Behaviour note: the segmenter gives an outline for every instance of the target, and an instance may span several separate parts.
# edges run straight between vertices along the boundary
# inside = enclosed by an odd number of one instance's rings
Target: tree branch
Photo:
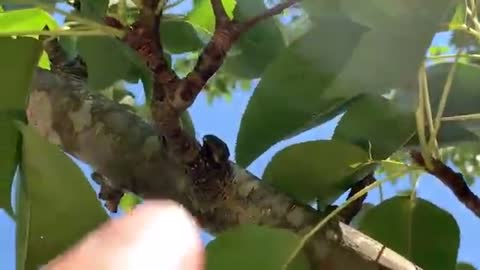
[[[229,20],[222,3],[221,0],[211,0],[212,6],[216,20],[215,31],[210,41],[200,55],[194,68],[181,83],[172,99],[173,106],[179,111],[183,111],[192,105],[196,97],[200,92],[210,78],[216,73],[223,63],[226,57],[228,52],[235,42],[246,32],[254,26],[264,20],[280,13],[300,0],[290,0],[279,4],[267,10],[267,11],[244,22],[240,22]]]
[[[342,210],[340,214],[342,218],[343,222],[349,224],[356,215],[358,214],[362,207],[363,203],[366,198],[368,194],[366,193],[353,202],[348,206]],[[376,182],[376,180],[373,174],[369,174],[364,178],[360,181],[354,184],[350,191],[348,195],[347,200],[354,196],[355,194],[359,192],[364,188]]]
[[[27,114],[30,125],[34,126],[39,133],[51,142],[61,146],[66,152],[85,162],[102,175],[107,177],[113,186],[119,189],[131,191],[144,198],[171,199],[180,202],[194,215],[198,218],[201,225],[211,233],[218,233],[234,226],[247,223],[289,229],[301,235],[309,230],[324,216],[308,206],[299,204],[231,162],[232,174],[220,176],[208,184],[208,188],[196,182],[187,175],[184,170],[167,152],[169,145],[165,145],[160,141],[153,128],[136,115],[101,95],[88,91],[86,84],[81,81],[39,69],[34,76]],[[418,269],[410,262],[381,244],[342,223],[333,220],[306,246],[306,251],[315,269],[357,269],[361,270],[392,269]]]
[[[433,165],[433,169],[428,169],[422,156],[420,152],[416,151],[411,151],[410,154],[414,162],[421,166],[428,172],[437,178],[452,191],[459,201],[461,202],[476,215],[480,218],[480,201],[479,197],[472,192],[468,186],[462,174],[454,171],[449,167],[439,160],[436,159],[432,159]]]
[[[222,0],[210,0],[215,18],[216,24],[217,25],[224,23],[229,21],[229,19],[225,9],[223,5]]]
[[[286,9],[301,1],[302,0],[287,0],[287,1],[280,3],[273,7],[269,9],[265,12],[250,19],[242,23],[242,27],[243,31],[246,31],[260,22],[273,16],[277,15],[281,13]]]
[[[203,190],[214,184],[214,178],[220,175],[228,175],[231,171],[228,164],[228,155],[223,164],[219,164],[214,157],[202,155],[211,152],[203,150],[199,143],[189,134],[183,130],[180,121],[180,115],[192,105],[194,101],[209,79],[215,74],[222,64],[234,42],[251,26],[263,19],[254,17],[254,21],[247,21],[249,26],[233,21],[229,19],[221,0],[210,0],[216,20],[215,30],[213,36],[201,54],[193,70],[183,79],[179,79],[175,73],[170,68],[165,61],[159,35],[162,29],[159,29],[161,14],[156,13],[159,0],[144,0],[139,20],[133,24],[125,36],[124,41],[132,48],[139,53],[153,74],[154,84],[153,96],[151,104],[151,111],[157,132],[169,146],[172,157],[184,166],[189,175],[202,185]],[[287,5],[281,4],[259,16],[263,18],[274,15],[293,4],[288,1]],[[210,172],[212,167],[219,167],[214,175]]]

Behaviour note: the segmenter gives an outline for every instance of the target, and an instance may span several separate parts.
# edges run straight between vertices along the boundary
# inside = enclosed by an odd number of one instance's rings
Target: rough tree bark
[[[290,229],[301,235],[307,232],[324,216],[310,207],[297,203],[285,195],[278,192],[236,164],[231,163],[231,175],[217,175],[217,181],[199,186],[185,174],[184,169],[167,151],[168,146],[159,140],[152,126],[125,108],[98,94],[90,92],[84,82],[72,76],[55,74],[49,71],[37,69],[33,80],[28,109],[28,118],[30,125],[34,126],[38,132],[52,143],[59,145],[64,151],[85,162],[108,179],[111,186],[117,189],[133,192],[145,198],[158,198],[175,200],[181,203],[195,216],[206,230],[214,234],[236,225],[248,223]],[[386,269],[421,269],[398,254],[360,232],[334,219],[310,241],[305,250],[312,263],[314,269],[357,269],[361,270]],[[221,189],[221,196],[216,192]]]

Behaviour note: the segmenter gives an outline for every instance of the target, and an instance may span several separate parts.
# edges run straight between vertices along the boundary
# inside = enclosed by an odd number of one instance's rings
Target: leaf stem
[[[458,61],[458,56],[463,50],[458,51],[458,52],[454,62],[451,67],[447,77],[438,107],[436,117],[435,117],[433,133],[431,134],[430,135],[430,141],[435,140],[441,125],[441,118],[445,110],[446,105],[453,81]],[[434,143],[430,143],[431,146]]]
[[[71,30],[67,31],[63,30],[33,30],[31,31],[16,31],[0,32],[0,36],[8,36],[6,37],[15,36],[23,36],[32,35],[39,36],[37,35],[52,36],[105,36],[109,34],[99,30],[84,30],[86,31]]]
[[[480,120],[480,113],[476,113],[474,114],[458,115],[456,116],[442,117],[441,120],[446,122],[449,121],[461,121],[476,120]]]

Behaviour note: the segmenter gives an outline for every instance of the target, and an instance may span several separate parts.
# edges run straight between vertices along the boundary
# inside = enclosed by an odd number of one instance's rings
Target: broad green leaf
[[[162,43],[166,50],[173,54],[178,54],[192,51],[196,51],[202,49],[204,45],[203,43],[197,35],[196,31],[190,23],[186,21],[176,20],[166,20],[161,23],[160,30],[161,28],[161,37]]]
[[[453,79],[450,94],[448,98],[444,114],[444,116],[451,116],[477,113],[479,112],[478,101],[480,97],[480,93],[478,90],[478,86],[480,82],[480,65],[462,63],[458,63],[456,69]],[[447,80],[448,74],[452,66],[452,63],[442,63],[428,67],[427,71],[430,99],[432,106],[432,112],[436,114],[440,98]]]
[[[312,29],[303,36],[295,41],[274,60],[265,71],[260,82],[257,86],[242,118],[235,151],[237,163],[245,167],[270,147],[280,141],[293,136],[318,125],[335,116],[353,96],[333,99],[323,97],[323,93],[327,89],[348,60],[352,51],[365,29],[361,26],[342,16],[324,18],[323,23]]]
[[[47,12],[41,9],[37,8],[30,8],[28,9],[14,10],[6,12],[0,12],[0,33],[12,33],[16,32],[37,31],[43,30],[46,25],[51,30],[57,29],[58,26],[54,18]]]
[[[333,139],[346,141],[359,146],[365,150],[370,152],[374,160],[382,160],[388,157],[403,146],[413,135],[416,130],[415,120],[413,112],[404,110],[385,98],[378,96],[365,95],[350,104],[345,114],[339,122],[334,132]]]
[[[292,252],[300,242],[300,238],[292,232],[284,229],[271,228],[255,225],[242,225],[223,232],[207,245],[206,249],[207,259],[206,270],[221,270],[225,269],[234,270],[254,269],[263,270],[274,270],[281,269],[286,262]],[[288,267],[289,270],[298,269],[309,269],[307,260],[304,254],[300,253]]]
[[[0,112],[0,210],[2,208],[10,214],[12,214],[11,203],[11,188],[14,175],[17,165],[19,157],[18,147],[20,140],[18,132],[13,125],[13,117],[3,112]]]
[[[107,0],[80,0],[80,11],[82,15],[88,18],[92,19],[101,20],[105,15],[108,8],[109,1]]]
[[[251,79],[260,77],[263,72],[269,63],[273,61],[280,52],[285,49],[284,39],[274,19],[271,18],[258,24],[241,36],[241,37],[235,44],[234,50],[236,51],[236,55],[228,57],[225,63],[225,70],[239,77]],[[243,21],[248,19],[257,14],[260,14],[266,10],[263,1],[255,0],[244,0],[238,2],[234,11],[234,18],[239,21]]]
[[[193,2],[194,6],[193,10],[187,15],[187,20],[197,27],[209,33],[213,33],[215,26],[215,19],[212,8],[210,0],[194,0]],[[222,0],[223,4],[228,16],[233,19],[233,11],[235,7],[236,1],[234,0]]]
[[[448,122],[444,122],[441,126],[439,132],[437,136],[437,140],[439,145],[439,147],[458,146],[459,143],[468,142],[478,142],[478,135],[473,132],[468,130],[462,123]],[[418,138],[418,134],[416,134],[404,145],[407,147],[419,147],[420,143]],[[426,129],[427,137],[429,133]]]
[[[19,37],[14,39],[12,38],[0,37],[0,76],[2,84],[2,87],[0,91],[0,111],[23,111],[26,107],[27,97],[35,66],[40,55],[41,49],[41,43],[36,39],[28,37]]]
[[[456,267],[455,270],[476,270],[476,268],[472,265],[468,263],[463,262],[459,262]]]
[[[417,71],[440,24],[445,21],[449,9],[454,0],[415,0],[409,1],[387,0],[370,0],[366,1],[344,0],[340,2],[342,9],[352,16],[353,20],[372,28],[369,32],[363,35],[350,60],[327,93],[331,97],[349,96],[353,93],[367,92],[372,93],[384,93],[393,88],[401,87],[417,78]]]
[[[289,194],[299,200],[305,202],[309,202],[315,199],[319,199],[325,205],[332,202],[354,183],[364,177],[366,174],[368,166],[363,166],[368,160],[368,153],[359,147],[351,144],[340,141],[312,141],[292,145],[282,150],[276,154],[266,168],[262,179],[270,183],[278,189]]]
[[[19,187],[21,194],[16,213],[20,216],[21,223],[17,223],[17,266],[21,269],[37,269],[70,247],[84,236],[103,222],[107,220],[108,216],[97,199],[94,191],[77,165],[57,147],[47,142],[30,127],[19,123],[19,127],[23,137],[20,186]]]
[[[127,212],[125,213],[132,211],[136,206],[142,202],[142,199],[136,195],[132,193],[125,193],[120,201],[119,206],[119,207],[122,211]]]
[[[6,12],[0,12],[0,33],[11,33],[12,35],[16,33],[20,34],[23,33],[43,30],[47,25],[50,30],[54,30],[58,28],[58,25],[53,17],[47,12],[41,9],[37,8],[30,8],[26,9],[14,10]],[[48,57],[44,51],[41,57],[39,63],[39,67],[46,69],[50,69],[50,63]],[[38,35],[31,35],[34,36],[38,38]]]
[[[460,239],[460,230],[454,218],[446,211],[425,200],[418,198],[412,201],[407,197],[397,196],[382,203],[368,211],[360,223],[360,230],[395,251],[404,256],[424,269],[447,270],[455,269]]]
[[[77,44],[79,52],[87,64],[88,70],[88,82],[91,87],[96,90],[100,90],[105,88],[120,80],[124,80],[135,83],[141,78],[145,86],[151,84],[147,68],[138,55],[123,43],[111,37],[104,37],[97,36],[93,37],[79,37]],[[150,96],[149,91],[146,91],[146,97]]]
[[[41,50],[41,45],[39,41],[35,39],[27,37],[22,37],[14,39],[10,38],[0,37],[0,80],[2,83],[0,90],[0,207],[11,213],[10,205],[11,185],[16,167],[18,162],[18,148],[20,135],[14,126],[12,121],[15,119],[19,120],[24,118],[28,92],[34,69],[39,58]]]
[[[450,93],[448,97],[447,102],[443,116],[452,116],[474,114],[479,112],[478,101],[480,98],[480,91],[478,91],[478,85],[480,85],[480,66],[474,64],[458,63],[454,75]],[[444,134],[440,134],[440,139],[451,144],[452,143],[464,141],[472,141],[471,132],[480,136],[480,119],[476,120],[451,122],[443,122],[441,130]],[[427,67],[428,84],[431,104],[433,114],[436,114],[445,83],[452,65],[451,63],[441,63]],[[417,96],[416,89],[410,89],[403,91],[399,91],[395,98],[397,103],[407,106],[416,104]]]

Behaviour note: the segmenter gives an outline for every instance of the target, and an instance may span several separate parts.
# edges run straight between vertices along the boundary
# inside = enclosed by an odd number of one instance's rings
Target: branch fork
[[[232,46],[240,37],[244,33],[262,21],[280,13],[287,8],[298,2],[300,0],[290,0],[281,3],[261,14],[243,22],[231,20],[228,16],[221,0],[210,0],[215,18],[215,30],[211,39],[201,53],[193,70],[182,79],[171,69],[166,60],[160,39],[161,31],[160,24],[163,8],[158,8],[161,1],[157,0],[144,0],[139,20],[130,26],[125,27],[115,19],[109,17],[105,18],[105,23],[115,28],[123,28],[127,31],[122,40],[139,54],[153,75],[153,93],[150,107],[155,130],[168,149],[172,158],[184,166],[186,172],[194,181],[195,186],[206,185],[216,179],[227,179],[223,176],[231,174],[231,166],[228,159],[228,148],[225,146],[218,149],[207,143],[200,145],[194,137],[183,130],[179,117],[191,106],[209,79],[219,70]],[[225,183],[218,183],[207,188],[216,190],[210,193],[221,194]],[[220,161],[214,158],[223,155],[227,158]],[[217,149],[220,153],[211,152]],[[222,141],[215,137],[214,141]],[[203,190],[207,187],[198,187]]]

